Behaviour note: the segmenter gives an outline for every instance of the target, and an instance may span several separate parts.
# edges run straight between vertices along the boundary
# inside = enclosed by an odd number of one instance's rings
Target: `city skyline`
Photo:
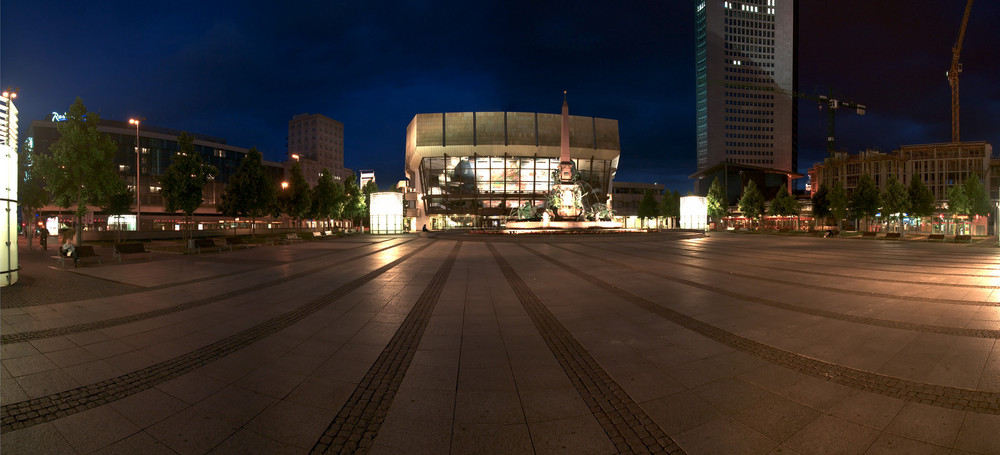
[[[345,167],[374,170],[382,187],[403,178],[406,125],[419,113],[481,111],[558,112],[561,92],[567,89],[574,114],[620,120],[622,157],[617,180],[665,183],[666,187],[687,192],[694,183],[685,177],[695,172],[694,2],[615,5],[593,2],[537,5],[518,3],[476,5],[442,2],[377,9],[360,4],[312,5],[291,9],[260,2],[184,6],[165,12],[152,5],[108,4],[90,10],[68,2],[49,2],[44,9],[17,0],[4,3],[0,86],[20,89],[21,128],[51,112],[66,110],[77,96],[104,118],[122,121],[135,116],[145,116],[147,124],[223,137],[230,145],[259,148],[270,161],[284,160],[288,122],[296,113],[319,113],[344,123]],[[965,2],[851,2],[800,2],[799,90],[822,95],[831,85],[837,95],[870,107],[864,118],[846,112],[837,118],[837,146],[853,153],[870,145],[888,151],[901,145],[950,141],[950,91],[945,77]],[[1000,65],[991,49],[996,37],[988,25],[1000,16],[999,5],[982,1],[973,5],[961,59],[962,140],[1000,141],[996,119],[1000,113]],[[825,156],[826,118],[811,101],[799,100],[799,172]]]

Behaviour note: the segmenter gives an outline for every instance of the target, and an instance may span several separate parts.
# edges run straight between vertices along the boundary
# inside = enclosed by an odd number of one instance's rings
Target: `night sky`
[[[694,125],[694,3],[689,1],[497,1],[289,2],[255,1],[100,2],[3,0],[0,10],[0,87],[17,87],[23,136],[29,123],[53,111],[65,112],[78,96],[103,118],[126,121],[132,116],[145,116],[147,124],[222,137],[231,145],[259,148],[267,160],[284,161],[288,119],[301,112],[322,113],[345,124],[345,166],[355,169],[375,169],[378,183],[385,189],[403,177],[405,128],[416,113],[480,111],[560,112],[563,90],[568,90],[571,114],[618,119],[622,149],[618,181],[658,182],[685,193],[693,187],[687,176],[695,172]],[[966,1],[957,0],[802,0],[800,4],[799,91],[824,94],[830,85],[841,98],[869,105],[866,117],[845,110],[837,117],[838,147],[853,152],[873,146],[888,152],[900,145],[950,141],[950,90],[945,76]],[[1000,1],[980,0],[973,5],[961,59],[962,140],[986,140],[1000,148],[1000,31]],[[825,156],[826,116],[813,102],[801,100],[799,117],[800,173]]]

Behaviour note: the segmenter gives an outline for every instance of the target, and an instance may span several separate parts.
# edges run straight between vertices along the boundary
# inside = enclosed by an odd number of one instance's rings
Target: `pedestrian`
[[[79,259],[75,245],[75,229],[67,228],[60,232],[60,235],[62,244],[59,251],[59,254],[64,257],[72,257],[75,269],[78,265]]]
[[[428,232],[428,229],[426,224],[424,224],[422,228],[422,232]]]
[[[39,240],[42,250],[47,250],[47,244],[48,238],[50,234],[46,227],[44,225],[40,225],[37,231],[39,236]]]

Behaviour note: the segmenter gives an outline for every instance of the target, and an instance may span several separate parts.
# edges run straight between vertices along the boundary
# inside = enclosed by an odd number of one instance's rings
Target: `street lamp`
[[[139,195],[140,187],[140,159],[139,136],[139,128],[141,120],[142,122],[146,118],[135,119],[130,117],[129,124],[135,125],[136,131],[136,140],[135,144],[136,160],[136,183],[135,187],[136,195],[136,230],[140,231],[140,221],[139,221],[141,212]]]

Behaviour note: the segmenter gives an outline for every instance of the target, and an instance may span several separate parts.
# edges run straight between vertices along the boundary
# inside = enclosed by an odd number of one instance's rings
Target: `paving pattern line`
[[[514,292],[561,367],[610,439],[619,453],[659,453],[680,454],[685,453],[642,409],[601,366],[545,306],[490,242],[486,244]]]
[[[672,276],[646,269],[637,268],[629,264],[611,259],[605,256],[598,256],[570,249],[557,245],[550,245],[556,248],[599,260],[688,286],[694,287],[725,296],[758,304],[795,312],[855,323],[905,330],[975,338],[1000,339],[1000,330],[988,329],[978,329],[926,324],[859,316],[796,305],[752,295],[740,293],[709,285]],[[707,267],[691,266],[711,272],[722,273]],[[809,286],[809,288],[817,288],[837,292],[837,290],[818,286]],[[749,278],[754,278],[748,275],[732,273],[733,275]],[[889,296],[876,294],[875,297],[889,298]],[[993,306],[986,303],[977,306]],[[762,281],[771,281],[766,278]],[[861,295],[872,296],[866,293]]]
[[[344,405],[309,452],[315,454],[335,453],[342,454],[365,453],[371,448],[414,355],[458,255],[463,242],[459,241],[429,283],[389,342],[380,354]]]
[[[1000,286],[972,284],[956,285],[951,283],[927,282],[916,280],[907,280],[872,277],[864,276],[864,280],[894,283],[955,287],[956,286],[987,289],[1000,289]],[[872,270],[881,272],[904,273],[938,276],[978,278],[991,278],[986,275],[925,272],[921,271],[905,272],[875,268],[855,267],[859,270]],[[693,251],[711,255],[722,256],[722,258],[713,260],[741,265],[747,264],[726,259],[728,257],[737,257],[750,258],[758,260],[766,260],[767,256],[757,256],[725,254],[719,252],[700,250],[689,248],[679,248],[688,251]],[[814,275],[853,279],[863,278],[855,275],[841,274],[810,269],[808,275]],[[753,267],[795,273],[806,273],[800,269],[781,267],[754,263]],[[689,254],[660,250],[667,254],[705,260],[706,258],[693,253]],[[788,261],[784,258],[780,258],[784,262],[791,262],[815,267],[816,263],[806,263],[799,261]]]
[[[791,286],[812,289],[816,289],[846,294],[893,299],[900,300],[971,306],[1000,306],[1000,302],[983,301],[979,302],[960,299],[951,299],[931,297],[910,296],[840,288],[811,283],[807,284],[800,282],[740,273],[727,270],[723,271],[710,267],[671,261],[670,264],[678,265],[714,273],[724,273],[733,276]],[[980,285],[961,285],[946,283],[934,283],[914,281],[896,280],[829,274],[821,272],[810,272],[811,275],[825,275],[870,281],[889,282],[900,284],[934,285],[939,286],[982,289],[1000,289],[1000,286]],[[659,262],[666,262],[657,258],[649,257],[650,254],[648,250],[634,252],[634,254]],[[781,270],[779,271],[796,272],[792,270],[754,264],[754,268]],[[612,251],[621,251],[620,249],[614,250],[610,247],[601,247],[597,248]],[[698,256],[688,256],[697,259],[706,259]],[[746,267],[748,264],[739,264]]]
[[[144,320],[198,307],[215,302],[260,290],[279,283],[304,277],[328,269],[330,265],[324,265],[290,275],[284,276],[245,287],[214,295],[201,298],[176,305],[126,316],[97,321],[47,329],[4,334],[0,335],[0,345],[23,342],[96,330]],[[344,260],[341,264],[346,263],[404,245],[413,240],[411,239]],[[248,272],[253,270],[246,270],[242,272]]]
[[[924,383],[861,370],[816,359],[764,344],[735,334],[662,306],[556,259],[522,245],[520,246],[558,267],[622,299],[696,333],[738,350],[804,374],[816,377],[859,390],[940,407],[986,414],[1000,414],[1000,393]]]
[[[238,351],[303,319],[354,291],[437,242],[432,240],[408,253],[299,307],[216,342],[190,352],[130,373],[73,389],[2,406],[0,410],[0,432],[15,430],[54,420],[130,396],[187,373]]]
[[[102,277],[79,273],[74,269],[62,269],[51,267],[68,273],[72,273],[77,277],[103,281],[110,286],[103,287],[95,296],[93,290],[89,290],[86,299],[103,298],[109,298],[201,282],[272,267],[276,267],[286,264],[282,263],[276,264],[271,260],[267,264],[217,275],[147,287],[130,284]],[[33,295],[27,295],[30,291],[21,288],[16,298],[5,298],[0,301],[0,309],[10,309],[31,307],[35,306],[71,302],[81,300],[79,292],[72,292],[70,286],[71,297],[63,299],[62,298],[42,300],[35,299]],[[307,260],[342,252],[351,251],[359,247],[353,247],[325,252],[301,259]],[[227,261],[221,261],[216,257],[210,257],[205,260],[218,263]],[[388,240],[377,240],[367,244],[378,244]]]
[[[967,269],[974,268],[963,264],[971,256],[986,256],[990,253],[972,252],[964,249],[960,254],[943,254],[944,250],[935,250],[934,262],[927,266],[942,269]],[[871,264],[872,266],[857,265],[857,269],[880,271],[884,271],[884,265],[906,265],[910,260],[909,256],[896,254],[891,254],[900,251],[913,251],[909,249],[903,250],[883,250],[883,252],[896,258],[896,262],[864,260],[855,259],[853,264]],[[845,248],[837,248],[837,252],[825,251],[813,251],[812,254],[818,258],[838,261],[845,256],[838,251],[855,251],[859,250],[870,251],[869,245],[885,244],[865,241],[862,247],[849,246]],[[726,249],[754,251],[752,247],[734,239],[724,240]],[[990,266],[973,267],[978,270],[993,271],[1000,270],[1000,267]],[[788,262],[806,265],[813,265],[813,263],[804,261],[796,261],[783,257],[782,259]],[[840,243],[842,247],[849,244]],[[993,256],[987,258],[992,260]],[[941,273],[950,275],[952,273]],[[955,260],[945,260],[946,258]]]

